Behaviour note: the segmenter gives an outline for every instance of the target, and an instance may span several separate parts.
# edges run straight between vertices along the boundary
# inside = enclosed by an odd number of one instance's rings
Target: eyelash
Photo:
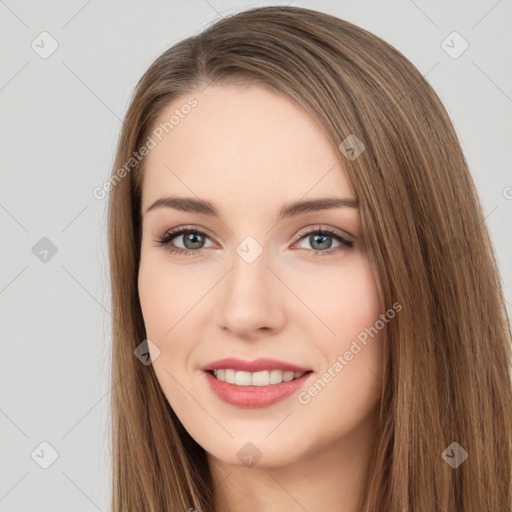
[[[155,241],[166,249],[169,253],[173,253],[188,256],[195,255],[204,248],[194,249],[182,249],[171,245],[170,242],[175,238],[184,234],[198,234],[210,238],[206,233],[198,229],[192,228],[176,228],[167,232],[161,237],[157,238]],[[315,256],[321,256],[330,255],[335,252],[352,248],[354,246],[354,242],[345,238],[333,230],[326,228],[320,228],[306,232],[300,235],[294,244],[294,245],[306,237],[312,234],[318,234],[327,235],[334,238],[341,243],[339,246],[325,250],[318,250],[310,249]]]

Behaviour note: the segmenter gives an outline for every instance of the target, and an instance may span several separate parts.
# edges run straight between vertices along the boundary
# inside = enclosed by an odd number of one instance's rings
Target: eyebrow
[[[345,207],[358,209],[358,201],[350,198],[327,197],[309,200],[299,200],[283,205],[278,212],[278,220],[299,215],[306,213],[329,209]],[[181,211],[195,213],[212,216],[220,218],[220,212],[213,204],[206,200],[187,197],[180,197],[172,196],[158,199],[147,208],[146,213],[159,208],[170,208]]]

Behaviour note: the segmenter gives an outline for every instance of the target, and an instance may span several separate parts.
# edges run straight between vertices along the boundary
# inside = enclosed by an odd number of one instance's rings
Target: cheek
[[[144,319],[147,335],[150,339],[162,336],[165,331],[167,324],[167,329],[169,328],[170,316],[172,309],[172,294],[165,294],[165,276],[159,271],[157,266],[149,264],[146,259],[142,256],[138,279],[138,286],[140,303]]]
[[[158,357],[153,357],[153,367],[157,377],[161,383],[170,403],[174,407],[186,406],[189,397],[177,382],[185,383],[189,378],[193,369],[190,365],[194,362],[191,357],[199,347],[200,337],[195,335],[198,330],[204,329],[211,320],[208,309],[208,292],[220,278],[206,266],[199,268],[192,266],[186,269],[170,265],[168,255],[164,250],[153,252],[143,250],[138,277],[139,298],[147,337],[159,348]],[[170,378],[169,374],[173,375],[177,380]]]
[[[318,272],[316,281],[318,286],[313,288],[310,281],[308,295],[308,303],[321,320],[328,326],[339,349],[341,348],[345,340],[351,340],[367,327],[372,326],[379,317],[381,307],[378,289],[368,261],[362,257],[352,258],[351,262],[334,272],[332,268],[326,269],[325,274]]]
[[[171,337],[173,330],[177,325],[194,306],[205,292],[205,284],[196,273],[192,275],[188,272],[181,271],[166,264],[166,254],[151,254],[145,255],[143,250],[138,278],[138,286],[140,303],[148,336],[162,339]]]
[[[190,340],[182,334],[187,331],[187,315],[199,295],[197,290],[191,292],[191,279],[185,280],[184,273],[169,268],[162,259],[162,254],[146,254],[143,250],[138,278],[139,298],[147,337],[160,349],[158,355],[151,353],[153,369],[171,406],[179,409],[185,407],[185,396],[181,396],[183,391],[177,382],[184,382],[185,364],[188,352],[191,348]]]
[[[320,274],[318,282],[328,283],[323,289],[322,293],[310,293],[309,297],[312,308],[330,329],[332,335],[319,337],[317,345],[322,357],[322,368],[317,377],[321,380],[311,392],[310,411],[327,411],[333,431],[349,425],[355,426],[373,407],[380,396],[382,388],[382,378],[383,336],[382,329],[375,328],[382,312],[377,284],[366,257],[353,260],[333,275],[332,271],[323,281]],[[305,395],[303,404],[310,399]]]

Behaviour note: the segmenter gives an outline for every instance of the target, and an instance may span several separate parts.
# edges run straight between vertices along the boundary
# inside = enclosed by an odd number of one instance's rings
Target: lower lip
[[[218,398],[234,406],[249,408],[263,408],[274,404],[298,392],[305,382],[313,372],[306,373],[301,377],[292,381],[279,383],[266,386],[239,386],[235,384],[231,384],[217,379],[210,372],[205,372],[209,385]]]

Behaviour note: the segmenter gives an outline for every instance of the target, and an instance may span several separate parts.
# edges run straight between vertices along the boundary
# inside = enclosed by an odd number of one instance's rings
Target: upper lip
[[[238,371],[256,372],[266,370],[273,370],[292,371],[298,373],[304,373],[312,369],[299,366],[291,363],[269,358],[261,358],[249,361],[231,357],[210,362],[201,368],[201,369],[205,371],[223,369],[231,369]]]

